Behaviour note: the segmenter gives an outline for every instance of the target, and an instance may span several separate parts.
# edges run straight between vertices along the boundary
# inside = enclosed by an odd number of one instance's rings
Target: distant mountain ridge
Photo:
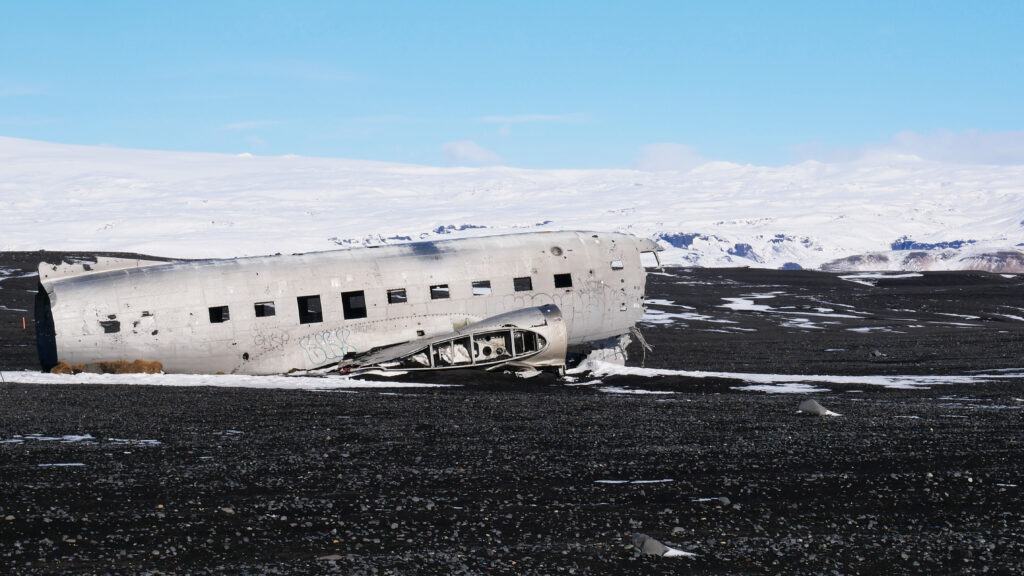
[[[1008,273],[1024,273],[1024,166],[953,165],[900,156],[842,163],[805,162],[777,168],[711,162],[684,172],[648,172],[636,170],[533,170],[502,167],[437,167],[341,159],[169,152],[66,145],[0,137],[0,250],[108,250],[190,257],[223,257],[293,252],[527,231],[572,229],[618,231],[657,239],[667,249],[661,256],[665,264],[710,267],[739,266],[836,270],[895,270],[974,269]]]

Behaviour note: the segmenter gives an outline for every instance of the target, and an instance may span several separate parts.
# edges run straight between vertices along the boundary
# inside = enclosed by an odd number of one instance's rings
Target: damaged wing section
[[[385,370],[407,371],[438,370],[458,368],[478,368],[491,370],[503,367],[533,369],[564,366],[567,347],[567,329],[560,310],[553,304],[527,308],[494,316],[447,334],[388,347],[354,358],[352,362],[340,367],[346,371]]]

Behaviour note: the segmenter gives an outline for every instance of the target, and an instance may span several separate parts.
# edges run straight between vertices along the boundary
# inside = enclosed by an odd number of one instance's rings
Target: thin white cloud
[[[568,114],[532,114],[500,115],[484,116],[476,119],[478,122],[490,124],[500,124],[499,134],[503,136],[507,136],[511,134],[511,128],[513,125],[526,124],[553,124],[580,123],[585,121],[584,115],[579,113],[572,113]]]
[[[585,121],[584,115],[579,113],[571,113],[569,114],[529,114],[507,115],[495,115],[481,117],[477,120],[484,123],[507,124],[540,123],[576,123]]]
[[[386,124],[407,123],[420,122],[422,119],[396,114],[386,114],[382,115],[344,118],[344,121],[355,123],[368,124]]]
[[[33,115],[27,115],[25,116],[0,116],[0,125],[13,126],[39,126],[53,124],[60,122],[61,118]]]
[[[352,82],[359,79],[355,76],[337,69],[332,66],[315,61],[299,60],[266,60],[243,63],[242,68],[255,75],[274,76],[314,82]]]
[[[6,97],[43,94],[42,90],[38,88],[27,86],[10,85],[6,86],[0,86],[0,98]]]
[[[232,131],[249,131],[283,124],[283,121],[269,120],[257,120],[253,121],[242,121],[225,124],[220,127],[221,130]]]
[[[189,66],[156,70],[152,72],[154,77],[175,81],[187,80],[191,83],[198,77],[230,78],[234,80],[246,79],[273,80],[319,84],[332,84],[360,82],[364,79],[330,65],[313,60],[291,59],[267,59],[265,60],[213,60]],[[237,90],[244,90],[235,82]]]
[[[633,167],[640,170],[649,171],[687,171],[695,167],[708,162],[709,160],[697,154],[694,147],[670,142],[656,143],[644,146],[640,150],[639,156],[633,161]]]
[[[455,141],[444,143],[441,147],[446,163],[451,164],[475,164],[486,165],[499,163],[501,159],[499,155],[478,145],[472,141]]]
[[[1006,165],[1024,165],[1024,131],[990,131],[968,130],[961,132],[941,131],[923,135],[913,131],[898,132],[889,142],[850,148],[832,148],[818,144],[808,144],[795,149],[802,159],[826,161],[882,160],[894,157],[915,157],[923,160],[955,164]]]

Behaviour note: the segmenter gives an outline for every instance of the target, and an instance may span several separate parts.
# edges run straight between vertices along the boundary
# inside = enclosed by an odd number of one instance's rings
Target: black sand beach
[[[0,448],[0,571],[15,574],[676,574],[734,574],[1021,573],[1024,569],[1024,426],[1024,277],[957,271],[878,279],[811,272],[734,269],[671,270],[649,276],[649,319],[640,328],[654,349],[643,358],[644,367],[676,371],[661,375],[521,379],[477,372],[429,377],[455,387],[336,391],[29,383],[15,371],[36,369],[31,310],[38,253],[2,253],[0,262]],[[638,554],[629,542],[632,533],[644,533],[697,556],[672,558]],[[798,415],[797,405],[809,397],[841,416]],[[640,366],[640,349],[634,344],[630,365]],[[783,375],[828,375],[811,381]]]

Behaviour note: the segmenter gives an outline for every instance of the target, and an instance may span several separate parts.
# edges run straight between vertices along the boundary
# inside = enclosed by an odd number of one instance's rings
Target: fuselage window
[[[624,268],[623,262],[621,260],[611,261],[611,269],[616,270],[620,270]]]
[[[320,297],[319,295],[312,295],[310,296],[301,296],[297,298],[299,315],[300,324],[319,323],[323,321],[323,316]]]
[[[367,317],[367,310],[363,291],[355,291],[351,292],[346,292],[341,294],[343,309],[343,315],[345,319],[355,319]]]
[[[447,284],[441,285],[430,286],[430,293],[431,299],[446,299],[450,297],[449,288]]]
[[[389,289],[387,292],[387,299],[389,304],[407,303],[407,298],[406,289],[403,288],[399,289]]]
[[[275,316],[276,313],[275,304],[272,300],[268,302],[259,302],[254,304],[255,312],[255,317],[268,317]]]
[[[228,306],[209,307],[209,318],[211,323],[222,323],[229,320],[229,310]]]
[[[489,280],[485,280],[483,281],[474,281],[472,284],[472,292],[474,296],[491,295],[491,284]]]
[[[532,284],[532,278],[528,276],[526,277],[519,277],[513,279],[514,290],[518,292],[521,291],[530,291],[533,289]]]
[[[568,288],[572,287],[572,281],[571,274],[567,273],[563,274],[554,274],[554,284],[555,288]]]

